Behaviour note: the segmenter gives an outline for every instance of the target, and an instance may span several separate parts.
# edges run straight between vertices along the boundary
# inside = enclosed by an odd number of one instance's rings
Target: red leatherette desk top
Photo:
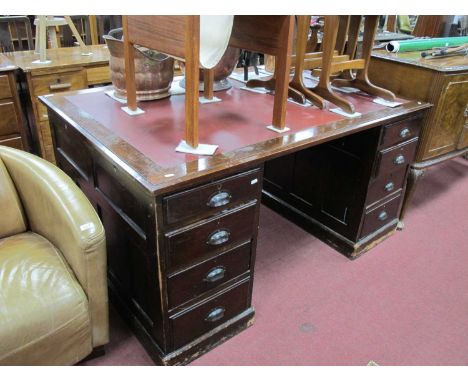
[[[288,101],[286,124],[291,130],[282,134],[266,129],[271,122],[273,106],[273,96],[240,89],[243,84],[233,80],[233,88],[227,91],[214,93],[222,102],[199,105],[199,131],[200,143],[220,145],[214,156],[200,156],[175,152],[175,148],[184,136],[184,95],[174,95],[167,99],[139,103],[139,107],[145,111],[143,115],[130,116],[121,110],[122,104],[105,94],[111,87],[91,89],[42,97],[42,101],[95,143],[153,191],[160,191],[176,183],[185,182],[215,171],[222,171],[249,162],[255,163],[348,134],[395,120],[403,115],[427,108],[428,104],[402,100],[403,105],[392,108],[373,103],[373,97],[362,93],[340,95],[354,103],[357,112],[363,113],[359,118],[348,118],[312,106],[306,107]]]

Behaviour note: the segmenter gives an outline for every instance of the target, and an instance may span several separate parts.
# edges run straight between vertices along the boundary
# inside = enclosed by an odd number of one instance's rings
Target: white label
[[[253,185],[257,183],[258,181],[258,179],[256,178],[252,180],[251,181],[251,185]]]

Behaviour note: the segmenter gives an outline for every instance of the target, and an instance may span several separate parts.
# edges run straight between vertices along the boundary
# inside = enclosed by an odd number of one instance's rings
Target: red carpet
[[[459,158],[429,170],[420,183],[407,216],[405,229],[355,261],[349,260],[301,229],[265,207],[262,208],[253,298],[256,316],[254,325],[195,361],[191,365],[366,365],[372,360],[381,365],[468,365],[468,161]],[[111,310],[111,340],[105,356],[89,361],[86,365],[152,365],[151,359],[115,312]]]

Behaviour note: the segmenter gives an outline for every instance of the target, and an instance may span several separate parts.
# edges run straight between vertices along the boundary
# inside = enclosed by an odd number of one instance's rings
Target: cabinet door
[[[433,157],[448,153],[455,150],[459,146],[460,138],[466,122],[465,111],[468,101],[468,80],[449,82],[442,94],[439,103],[435,125],[433,127],[428,149],[428,157]]]
[[[464,111],[464,128],[462,132],[462,134],[459,141],[457,149],[461,149],[466,148],[468,147],[468,103]]]

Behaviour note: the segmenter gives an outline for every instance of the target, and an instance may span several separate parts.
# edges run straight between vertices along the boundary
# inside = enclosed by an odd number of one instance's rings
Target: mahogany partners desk
[[[184,132],[184,96],[140,104],[146,113],[132,118],[123,112],[120,103],[105,95],[105,89],[93,89],[41,97],[48,109],[58,166],[71,176],[92,202],[104,224],[108,249],[108,274],[111,299],[132,327],[155,362],[159,364],[185,364],[252,324],[255,311],[251,305],[260,202],[263,188],[264,201],[291,216],[325,241],[351,257],[357,256],[394,232],[397,224],[407,170],[415,151],[420,119],[429,104],[403,100],[403,104],[393,109],[376,104],[366,95],[344,95],[355,103],[361,117],[350,120],[325,110],[288,103],[287,125],[291,130],[280,135],[265,128],[270,122],[273,96],[241,90],[236,82],[233,88],[217,95],[224,102],[200,105],[200,142],[220,145],[217,154],[211,157],[200,157],[174,152]]]
[[[47,49],[47,59],[50,63],[35,63],[40,57],[33,51],[18,51],[2,55],[18,68],[17,73],[17,80],[21,89],[21,94],[26,110],[32,140],[31,145],[34,151],[50,162],[55,163],[55,158],[47,112],[44,106],[38,101],[38,96],[72,90],[86,89],[90,86],[110,83],[109,58],[109,53],[106,45],[86,46],[92,55],[82,55],[81,47],[68,47],[52,49]]]

